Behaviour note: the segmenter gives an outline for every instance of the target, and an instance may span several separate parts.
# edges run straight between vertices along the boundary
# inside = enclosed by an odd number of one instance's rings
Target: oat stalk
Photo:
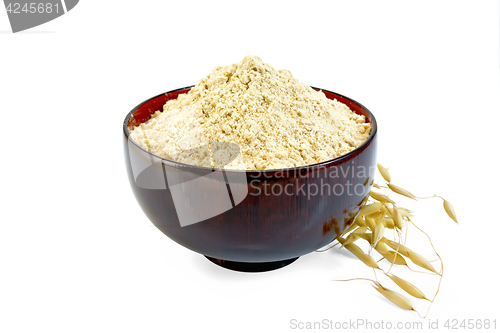
[[[373,287],[387,299],[402,309],[414,311],[423,319],[427,316],[434,301],[439,293],[444,271],[443,261],[437,252],[429,236],[412,221],[413,214],[410,210],[397,206],[396,202],[383,193],[370,191],[368,196],[359,203],[361,207],[352,225],[336,238],[338,242],[333,247],[340,244],[373,270],[375,276],[375,280],[360,278],[332,281],[342,281],[365,280],[373,282]],[[394,265],[404,266],[412,272],[424,274],[439,275],[437,289],[432,299],[428,299],[418,287],[390,272]],[[429,260],[405,246],[409,223],[427,237],[432,248],[438,259],[432,261],[439,260],[441,266],[440,273],[436,270]],[[456,213],[450,202],[441,197],[436,195],[429,197],[417,197],[407,190],[391,183],[391,177],[387,168],[378,163],[377,166],[380,173],[386,182],[385,186],[372,182],[373,187],[380,189],[387,189],[399,195],[405,196],[416,201],[421,199],[436,198],[442,199],[444,210],[451,219],[458,223]],[[425,316],[423,317],[413,307],[410,301],[400,294],[383,286],[378,281],[376,271],[380,271],[407,294],[418,299],[428,301],[429,305]],[[354,243],[361,239],[369,243],[369,250],[367,254]],[[409,259],[413,263],[426,271],[416,271],[409,267],[405,258]],[[383,257],[377,261],[370,254],[373,249]],[[378,265],[386,260],[390,264],[389,269],[385,270]],[[394,239],[390,239],[385,229],[392,229]],[[331,248],[316,252],[323,252]]]

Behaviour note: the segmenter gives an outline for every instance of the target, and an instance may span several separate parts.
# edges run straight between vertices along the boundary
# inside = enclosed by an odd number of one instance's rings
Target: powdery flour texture
[[[201,166],[231,169],[259,170],[287,168],[315,164],[341,156],[360,146],[369,136],[371,128],[363,116],[355,114],[343,103],[329,99],[323,94],[300,82],[287,70],[276,70],[256,56],[246,56],[240,63],[216,68],[187,93],[165,104],[162,112],[155,113],[149,121],[135,128],[131,133],[131,138],[144,148],[156,155],[188,164]],[[223,149],[216,149],[223,143],[231,143]]]

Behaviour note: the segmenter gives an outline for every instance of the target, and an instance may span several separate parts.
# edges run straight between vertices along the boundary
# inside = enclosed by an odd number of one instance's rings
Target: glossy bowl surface
[[[146,151],[129,138],[129,128],[146,121],[169,100],[189,91],[191,87],[186,87],[158,95],[138,105],[126,117],[123,126],[123,138],[126,168],[132,190],[141,208],[154,225],[170,238],[181,245],[206,256],[212,261],[224,267],[245,271],[262,271],[281,267],[293,261],[298,257],[311,252],[328,244],[353,221],[370,190],[376,169],[377,125],[374,117],[368,109],[351,99],[336,93],[321,89],[328,99],[336,99],[350,107],[353,111],[366,117],[367,122],[372,124],[372,133],[360,147],[338,158],[318,164],[295,168],[259,171],[226,170],[192,166],[161,158]]]

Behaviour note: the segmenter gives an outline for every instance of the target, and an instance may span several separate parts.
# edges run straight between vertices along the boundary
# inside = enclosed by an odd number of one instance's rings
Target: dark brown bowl
[[[127,174],[134,194],[141,208],[154,225],[170,238],[185,247],[202,254],[215,263],[230,269],[251,272],[271,270],[287,265],[302,255],[309,253],[332,242],[341,231],[351,224],[372,187],[376,167],[377,125],[373,114],[362,105],[347,97],[321,89],[329,99],[337,99],[358,114],[363,115],[372,126],[371,135],[362,145],[349,153],[330,161],[303,167],[274,170],[252,171],[214,169],[183,164],[153,155],[129,139],[129,127],[146,121],[169,100],[189,91],[192,87],[185,87],[156,96],[138,105],[126,117],[123,126],[123,139]]]

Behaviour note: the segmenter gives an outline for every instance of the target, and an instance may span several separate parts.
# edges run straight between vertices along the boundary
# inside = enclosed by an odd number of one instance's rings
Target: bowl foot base
[[[206,256],[207,259],[216,264],[227,269],[244,272],[262,272],[269,271],[281,268],[286,266],[296,261],[299,257],[279,261],[267,262],[240,262],[218,259]]]

